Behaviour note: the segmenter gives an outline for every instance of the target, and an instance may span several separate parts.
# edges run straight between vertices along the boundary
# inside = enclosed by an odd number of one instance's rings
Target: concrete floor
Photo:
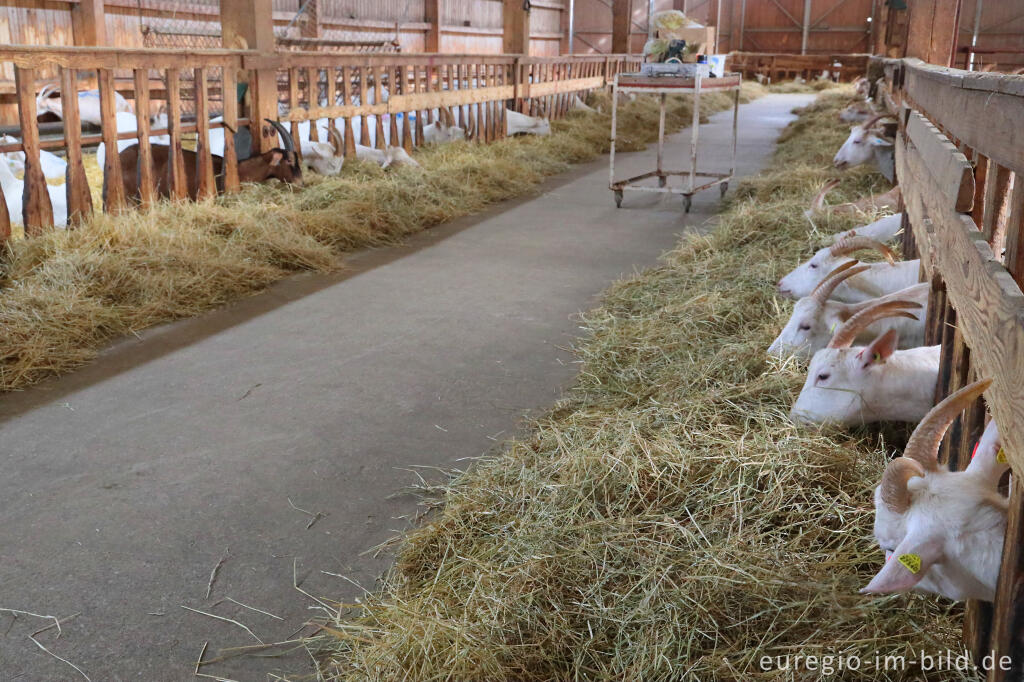
[[[355,254],[342,275],[295,277],[265,293],[198,319],[158,328],[110,349],[98,362],[72,375],[0,401],[0,607],[74,619],[36,636],[51,651],[81,667],[93,680],[189,680],[204,641],[211,659],[223,648],[257,643],[242,628],[185,610],[184,605],[242,621],[267,643],[288,639],[312,615],[315,603],[292,587],[294,564],[301,587],[313,595],[352,600],[359,592],[341,573],[371,589],[388,560],[362,553],[405,527],[417,508],[412,495],[391,496],[416,478],[413,466],[463,466],[513,433],[524,414],[552,403],[577,372],[567,348],[579,333],[573,314],[592,305],[611,280],[654,262],[686,229],[699,229],[718,206],[717,189],[695,196],[693,214],[683,216],[680,199],[630,193],[618,211],[607,188],[607,159],[548,182],[539,195],[424,233],[403,247]],[[28,636],[51,622],[0,612],[0,681],[81,679],[73,669],[36,647]],[[764,164],[792,108],[810,101],[808,96],[771,95],[741,107],[740,174],[754,173]],[[241,680],[266,679],[265,670],[309,671],[309,658],[298,652],[277,660],[240,658],[204,668],[204,672]],[[722,113],[701,129],[702,141],[727,148],[731,114]],[[619,157],[623,172],[653,168],[653,151]],[[672,155],[687,159],[688,132],[674,138]],[[278,615],[279,621],[224,600],[228,597]],[[225,555],[209,598],[205,598],[211,571]],[[707,151],[709,170],[728,162]],[[310,516],[292,506],[324,515],[309,529]]]

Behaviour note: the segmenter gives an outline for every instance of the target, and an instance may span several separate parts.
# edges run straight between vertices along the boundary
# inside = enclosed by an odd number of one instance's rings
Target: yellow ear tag
[[[875,352],[873,356],[875,362],[877,363],[881,361],[881,357],[879,353]]]
[[[997,453],[996,459],[998,463],[1004,463],[1002,464],[1008,463],[1008,461],[1004,450],[1001,446]]]
[[[900,564],[901,564],[913,573],[916,574],[921,571],[921,558],[915,554],[902,554],[897,559]]]
[[[829,333],[834,333],[838,323],[836,322],[834,322],[831,326],[829,331],[831,332]]]

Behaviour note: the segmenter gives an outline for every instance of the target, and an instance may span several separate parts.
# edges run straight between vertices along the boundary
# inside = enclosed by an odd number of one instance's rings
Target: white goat
[[[878,320],[862,330],[861,336],[876,337],[890,330],[897,331],[901,348],[915,348],[924,343],[925,321],[930,285],[925,282],[864,303],[854,304],[827,300],[833,290],[845,280],[868,269],[867,265],[858,265],[856,261],[850,261],[838,267],[807,296],[797,301],[789,320],[767,351],[770,355],[783,356],[792,354],[804,360],[810,359],[815,352],[826,347],[835,330],[862,310],[878,303],[901,301],[911,302],[920,310],[914,311],[918,318],[889,317]]]
[[[855,79],[853,83],[855,90],[857,96],[863,99],[869,97],[870,87],[870,82],[864,75]]]
[[[844,426],[880,421],[920,421],[931,406],[938,374],[940,345],[897,351],[898,335],[894,330],[889,330],[865,347],[852,347],[853,342],[869,324],[885,316],[915,317],[905,309],[917,307],[917,303],[906,301],[887,301],[872,306],[858,313],[839,328],[827,347],[815,353],[810,363],[806,381],[789,415],[796,422],[811,424],[831,423]]]
[[[1001,477],[1008,469],[995,420],[990,421],[966,470],[957,472],[948,471],[937,463],[937,452],[944,434],[955,418],[989,387],[991,380],[983,380],[969,385],[952,394],[929,411],[915,430],[902,456],[890,461],[874,494],[875,514],[874,534],[885,555],[884,565],[861,592],[867,594],[888,594],[913,590],[942,596],[955,600],[975,599],[994,601],[1007,523],[1008,501],[998,490]]]
[[[341,135],[336,128],[332,127],[325,132],[330,142],[317,142],[306,140],[301,140],[301,148],[303,160],[317,173],[327,176],[337,176],[341,172],[344,160],[343,155],[344,147]]]
[[[138,128],[137,116],[133,113],[125,112],[116,112],[116,125],[118,133],[132,132],[136,132]],[[131,138],[119,139],[117,145],[118,149],[118,153],[129,147],[138,143],[137,137]],[[101,142],[97,147],[96,154],[96,159],[101,170],[104,166],[105,160],[105,143]],[[151,135],[149,139],[152,144],[170,145],[170,140],[169,135]]]
[[[401,147],[393,146],[389,146],[384,150],[368,147],[361,145],[356,145],[356,155],[358,159],[370,161],[377,163],[384,169],[394,166],[408,165],[410,166],[419,167],[419,164]]]
[[[865,100],[854,100],[839,113],[839,120],[843,122],[852,123],[858,123],[865,122],[877,114],[873,104]]]
[[[95,89],[91,90],[78,92],[78,100],[80,120],[84,123],[90,123],[97,126],[101,125],[101,115],[99,91]],[[43,88],[37,97],[37,116],[48,113],[52,113],[63,119],[61,96],[53,96],[61,94],[59,88],[49,84]],[[132,112],[131,106],[124,97],[114,92],[115,112]]]
[[[506,109],[506,135],[511,136],[519,134],[529,134],[543,136],[550,135],[551,131],[550,122],[547,117],[534,117],[519,113],[510,109]]]
[[[882,136],[882,131],[874,127],[879,120],[886,117],[883,115],[877,115],[860,125],[852,127],[850,135],[837,152],[833,160],[834,166],[839,169],[845,169],[866,163],[875,159],[875,148],[881,148],[892,149],[894,141]]]
[[[580,110],[592,113],[600,113],[598,110],[586,104],[578,95],[574,95],[571,103],[570,110]]]
[[[467,130],[456,125],[452,112],[448,109],[443,107],[437,110],[437,117],[434,122],[423,126],[423,138],[422,142],[427,144],[442,143],[465,140]]]
[[[3,192],[11,223],[17,225],[23,225],[23,196],[25,184],[22,180],[17,179],[8,164],[0,162],[0,188]],[[54,224],[57,227],[67,227],[67,208],[66,185],[55,186],[47,184],[46,187],[52,208]]]
[[[862,249],[874,249],[883,254],[889,262],[870,264],[869,269],[842,283],[832,294],[833,299],[853,303],[862,302],[907,288],[917,283],[920,264],[918,260],[896,262],[893,251],[880,242],[859,234],[841,239],[833,245],[821,249],[808,260],[780,279],[777,285],[778,293],[784,297],[798,299],[809,295],[822,280],[837,267],[850,260],[846,256]]]
[[[48,179],[66,179],[67,162],[62,158],[45,150],[40,150],[40,163],[44,176]],[[21,151],[3,153],[4,160],[15,174],[25,171],[25,153]],[[20,140],[13,136],[5,135],[0,137],[0,144],[19,144]]]
[[[865,225],[842,232],[833,236],[833,244],[844,238],[859,235],[884,243],[893,240],[900,230],[902,222],[902,213],[890,214]],[[812,201],[810,207],[803,212],[814,227],[814,216],[825,211],[842,207],[842,204],[835,207],[825,205],[825,196],[841,182],[837,178],[826,183]]]

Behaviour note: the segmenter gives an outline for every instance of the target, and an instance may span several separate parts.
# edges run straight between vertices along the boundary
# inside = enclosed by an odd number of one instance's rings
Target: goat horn
[[[881,319],[889,317],[904,317],[917,320],[917,317],[903,308],[921,308],[920,303],[904,300],[897,300],[878,303],[855,314],[835,331],[828,347],[838,349],[850,347],[859,334],[871,324]]]
[[[834,179],[827,182],[818,193],[812,202],[810,211],[813,213],[823,210],[826,195],[840,183],[839,179]]]
[[[861,126],[863,131],[867,131],[871,129],[879,120],[886,118],[893,118],[893,116],[889,114],[879,114],[874,116],[867,121]]]
[[[281,137],[284,145],[285,151],[295,153],[295,146],[294,141],[289,131],[279,122],[269,118],[264,119],[274,127]]]
[[[440,120],[445,126],[450,127],[454,126],[454,118],[452,113],[449,108],[445,107],[441,107],[438,111]]]
[[[328,129],[328,137],[334,147],[334,157],[342,157],[344,152],[344,145],[343,140],[339,132],[335,126],[331,125]]]
[[[880,486],[881,499],[889,510],[895,513],[903,513],[909,508],[911,499],[907,487],[907,483],[911,478],[925,475],[925,470],[917,460],[902,456],[894,459],[888,463],[883,473]]]
[[[985,379],[968,385],[953,393],[931,409],[917,426],[908,442],[903,456],[916,461],[926,471],[933,471],[938,468],[937,457],[938,448],[946,431],[959,414],[981,395],[992,383],[992,379]]]
[[[828,299],[836,288],[844,281],[853,276],[870,269],[870,266],[861,264],[855,260],[844,263],[833,270],[812,291],[809,296],[818,303],[823,305]]]
[[[887,246],[877,241],[862,235],[854,235],[842,238],[830,247],[830,256],[837,257],[847,255],[863,249],[872,249],[877,251],[884,256],[890,265],[894,265],[896,260],[896,254]]]

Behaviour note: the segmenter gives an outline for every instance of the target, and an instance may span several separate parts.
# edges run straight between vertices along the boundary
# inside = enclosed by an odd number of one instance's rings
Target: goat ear
[[[281,151],[273,150],[271,154],[269,161],[269,166],[275,167],[279,165],[284,157],[284,155]]]
[[[1001,438],[995,421],[993,418],[986,427],[981,437],[966,471],[990,481],[993,487],[997,486],[1003,474],[1009,466]]]
[[[885,564],[868,584],[860,590],[860,594],[886,594],[906,592],[914,588],[934,564],[942,559],[942,538],[928,537],[918,540],[908,537],[901,542],[887,559]]]
[[[892,354],[896,350],[898,343],[898,333],[894,330],[889,330],[871,342],[865,349],[860,352],[859,356],[863,363],[863,367],[866,368],[871,365],[883,364]]]
[[[878,136],[873,136],[869,139],[869,143],[873,146],[884,147],[891,147],[895,144],[893,142],[885,139]]]

